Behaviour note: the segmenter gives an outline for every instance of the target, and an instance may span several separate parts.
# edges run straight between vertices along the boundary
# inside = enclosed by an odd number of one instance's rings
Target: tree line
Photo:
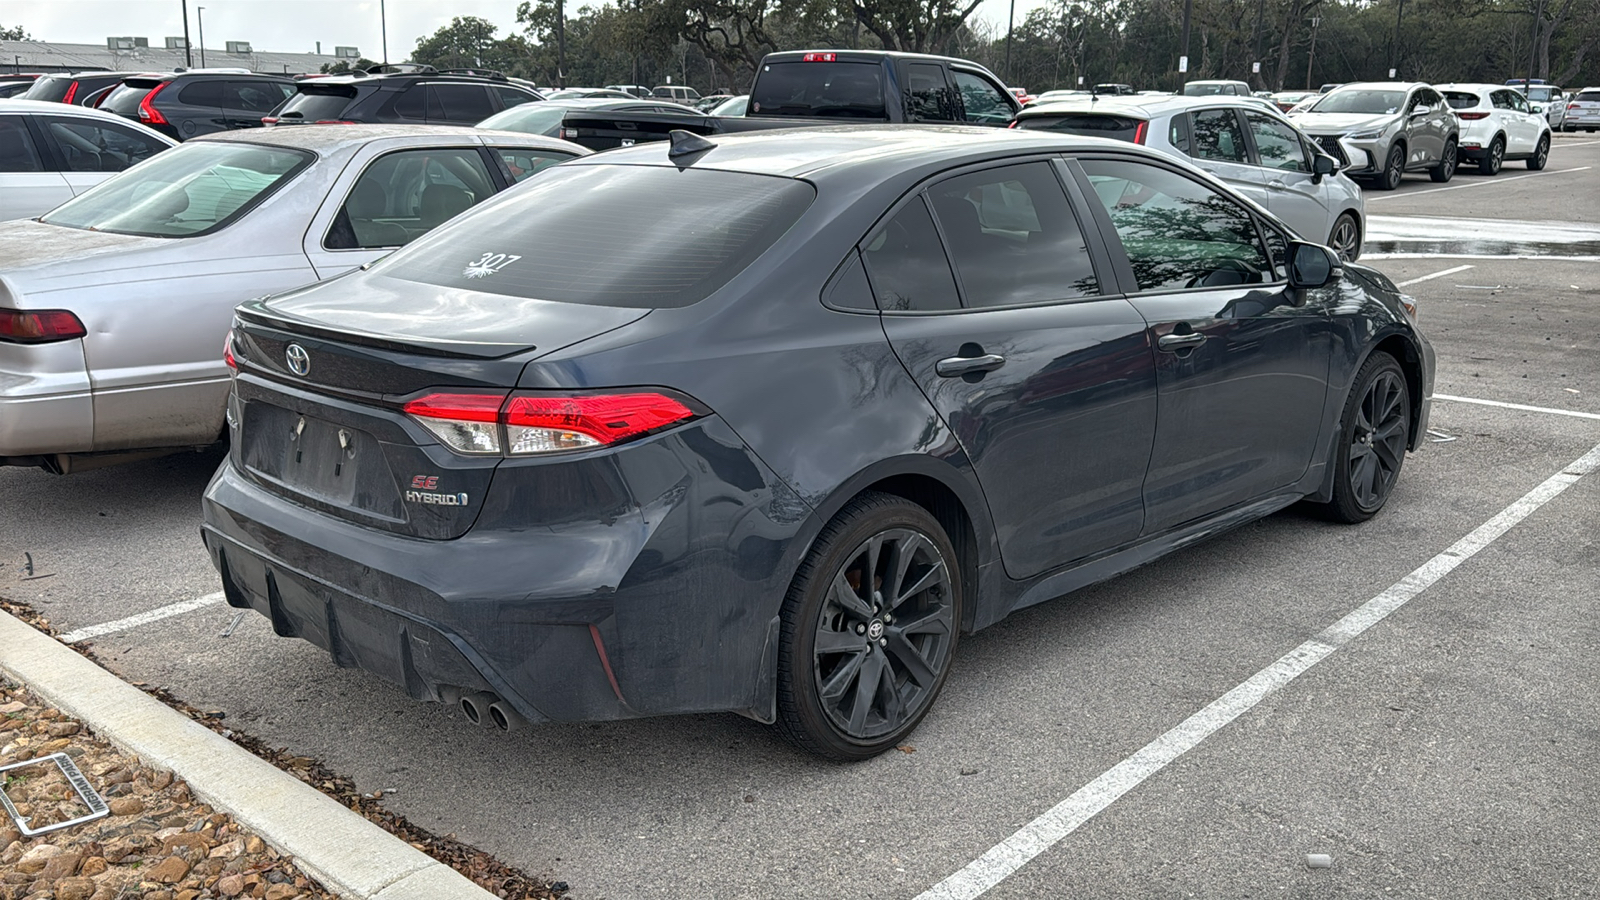
[[[564,0],[526,0],[507,29],[476,17],[462,17],[417,42],[410,61],[444,67],[487,67],[550,86],[685,83],[705,94],[746,89],[763,54],[779,50],[817,48],[889,49],[956,56],[981,62],[1010,84],[1036,91],[1107,82],[1129,83],[1140,89],[1174,90],[1190,79],[1223,78],[1246,80],[1259,89],[1286,90],[1349,81],[1386,79],[1391,68],[1400,80],[1498,82],[1528,75],[1572,87],[1600,84],[1600,0],[1050,0],[1011,28],[972,18],[980,0],[620,0],[570,8]],[[1190,28],[1187,74],[1178,72],[1186,4]]]

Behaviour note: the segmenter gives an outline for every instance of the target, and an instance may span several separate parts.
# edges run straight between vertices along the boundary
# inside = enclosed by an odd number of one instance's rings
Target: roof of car
[[[254,143],[308,150],[323,156],[332,155],[346,149],[382,139],[432,136],[473,141],[488,135],[529,146],[543,146],[553,149],[583,149],[578,145],[525,132],[493,131],[444,125],[356,124],[342,125],[298,125],[235,130],[204,135],[191,139],[190,143],[202,141]]]
[[[1146,117],[1203,106],[1236,105],[1253,110],[1266,110],[1265,106],[1250,98],[1232,95],[1187,96],[1177,95],[1103,95],[1098,97],[1076,96],[1029,105],[1016,115],[1018,119],[1086,112],[1107,113],[1124,113]]]
[[[949,125],[848,125],[817,128],[752,131],[711,137],[714,148],[691,158],[674,161],[667,156],[669,145],[664,141],[654,141],[598,153],[583,162],[600,164],[675,165],[819,180],[851,177],[850,173],[870,170],[880,178],[928,163],[954,164],[986,158],[998,152],[1020,153],[1109,148],[1124,150],[1135,146],[1125,142],[1051,132]]]
[[[1431,85],[1422,82],[1377,81],[1373,82],[1354,82],[1344,83],[1333,89],[1329,93],[1354,89],[1375,90],[1409,90],[1420,87],[1431,87]]]
[[[1483,83],[1446,83],[1433,85],[1436,90],[1460,90],[1483,91],[1510,90],[1508,86]]]

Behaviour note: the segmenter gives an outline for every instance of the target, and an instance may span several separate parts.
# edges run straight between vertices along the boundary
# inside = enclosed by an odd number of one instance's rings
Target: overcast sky
[[[355,45],[369,58],[381,59],[380,0],[188,0],[192,43],[199,45],[199,7],[203,7],[206,48],[222,48],[226,41],[249,41],[257,51],[312,52],[320,40],[324,54],[337,45]],[[150,37],[152,46],[162,46],[163,37],[183,35],[182,0],[0,0],[0,26],[23,26],[34,38],[48,41],[103,44],[108,36]],[[385,0],[389,55],[397,60],[406,58],[418,38],[432,33],[456,16],[478,16],[499,25],[501,36],[516,29],[515,13],[520,0]],[[1004,27],[1010,0],[985,0],[976,15]],[[1018,20],[1045,0],[1015,0]],[[584,0],[568,0],[571,10],[585,5]]]

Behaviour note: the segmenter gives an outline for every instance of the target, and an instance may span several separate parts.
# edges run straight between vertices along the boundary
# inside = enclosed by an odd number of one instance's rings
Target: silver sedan
[[[220,349],[237,303],[338,275],[378,258],[544,167],[589,152],[576,144],[533,135],[432,126],[331,125],[229,132],[188,141],[89,190],[38,219],[0,223],[0,464],[35,465],[62,473],[142,455],[211,444],[222,434],[229,373]]]

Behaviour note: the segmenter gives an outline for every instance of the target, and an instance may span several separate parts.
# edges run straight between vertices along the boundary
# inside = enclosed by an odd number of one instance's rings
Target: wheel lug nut
[[[880,638],[878,641],[878,645],[881,647],[887,647],[887,638]]]
[[[889,625],[893,623],[893,619],[892,615],[883,615],[883,621],[885,625]]]
[[[860,624],[858,623],[856,627],[856,632],[859,634],[865,634],[867,627],[865,624]]]

